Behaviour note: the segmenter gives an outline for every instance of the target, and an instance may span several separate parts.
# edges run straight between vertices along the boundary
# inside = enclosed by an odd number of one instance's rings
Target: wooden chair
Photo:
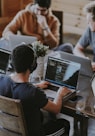
[[[20,102],[20,100],[17,100],[9,98],[2,96],[0,96],[0,136],[27,136],[27,132],[25,124],[24,116],[23,115],[22,106]]]
[[[54,10],[52,11],[55,16],[59,19],[61,25],[60,26],[60,40],[59,45],[63,43],[63,11],[58,11]]]
[[[12,17],[0,17],[0,37],[2,37],[2,33],[4,29],[6,26],[7,24],[8,26],[8,24],[12,19]]]
[[[0,136],[29,136],[27,132],[26,124],[25,122],[22,106],[20,100],[16,99],[14,99],[6,97],[0,95]],[[50,133],[50,136],[67,136],[66,134],[64,135],[65,129],[64,131],[64,126],[61,126],[63,127],[59,129],[54,132],[53,131],[51,135]],[[48,136],[47,134],[46,136]]]

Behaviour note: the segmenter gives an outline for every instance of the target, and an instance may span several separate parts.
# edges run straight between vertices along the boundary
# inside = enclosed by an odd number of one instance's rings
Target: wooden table
[[[79,88],[80,92],[76,95],[79,95],[83,97],[85,101],[85,105],[84,109],[81,110],[77,109],[77,105],[79,102],[80,101],[74,102],[72,102],[69,100],[63,103],[62,111],[61,112],[70,116],[74,117],[74,136],[77,136],[78,127],[80,127],[80,136],[87,136],[88,123],[88,119],[91,118],[95,118],[94,108],[92,104],[93,98],[94,98],[93,93],[91,86],[90,79],[89,77],[80,76],[79,79]]]

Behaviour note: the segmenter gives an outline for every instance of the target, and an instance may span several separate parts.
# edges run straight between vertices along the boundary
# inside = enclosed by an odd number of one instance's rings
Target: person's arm
[[[48,100],[48,102],[45,107],[43,107],[44,110],[57,114],[61,111],[63,98],[66,94],[70,92],[70,90],[68,90],[68,89],[64,87],[64,88],[61,87],[58,91],[55,99],[53,100],[55,101],[52,101]]]
[[[26,35],[33,36],[37,37],[38,40],[42,39],[41,35],[37,33],[34,32],[35,28],[34,25],[30,25],[33,24],[34,21],[35,23],[34,18],[32,13],[28,13],[30,12],[26,10],[22,10],[20,11],[19,11],[9,24],[6,26],[2,34],[3,37],[7,39],[9,39],[9,35],[16,34],[18,33],[18,30],[21,34]]]
[[[74,50],[73,51],[73,52],[76,56],[85,57],[84,50],[90,45],[91,37],[91,31],[89,27],[88,26],[80,38],[75,46]]]
[[[73,51],[74,55],[82,57],[86,57],[84,53],[84,48],[82,46],[82,44],[81,46],[78,42],[76,45],[77,46],[75,46]]]
[[[56,114],[60,112],[62,107],[62,102],[63,98],[66,94],[70,92],[70,90],[68,88],[64,87],[60,87],[58,91],[55,99],[53,100],[55,101],[48,100],[48,104],[47,102],[46,106],[43,107],[44,110],[51,112]],[[42,89],[47,88],[50,83],[46,81],[42,81],[42,82],[34,85],[37,87],[42,88]]]
[[[86,58],[86,59],[90,59],[89,58],[85,56],[84,51],[84,49],[78,42],[73,51],[74,55]],[[92,70],[95,71],[95,62],[93,62],[91,63],[92,67]]]
[[[9,39],[9,35],[13,34],[17,34],[17,31],[20,29],[21,21],[20,17],[22,16],[22,11],[18,12],[14,18],[12,20],[5,28],[2,34],[3,37],[7,39]]]
[[[46,81],[42,81],[39,83],[35,83],[34,85],[39,88],[43,89],[47,88],[50,83]]]
[[[51,26],[48,24],[45,17],[41,15],[37,15],[37,20],[41,27],[43,32],[43,39],[44,39],[43,43],[47,45],[49,45],[50,49],[56,47],[59,43],[59,34],[60,36],[59,32],[59,28],[60,24],[57,19],[55,19],[51,22]]]
[[[95,72],[95,62],[93,62],[91,63],[93,71]]]

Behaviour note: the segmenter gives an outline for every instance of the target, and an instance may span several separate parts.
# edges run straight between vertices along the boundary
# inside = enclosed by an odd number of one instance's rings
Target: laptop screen
[[[48,57],[48,59],[46,71],[45,76],[45,80],[50,82],[54,84],[57,84],[58,85],[67,87],[71,89],[75,89],[77,88],[78,76],[80,71],[80,67],[81,67],[80,63],[77,63],[75,62],[62,59],[55,58],[51,57]]]
[[[68,60],[76,62],[81,64],[80,75],[91,77],[92,77],[93,73],[92,67],[91,64],[91,59],[84,58],[82,57],[76,56],[73,54],[68,53],[66,52],[58,51],[57,53],[59,58]]]
[[[8,64],[10,53],[9,51],[5,50],[0,48],[0,73],[5,74],[6,72],[6,71]]]
[[[27,44],[30,44],[38,40],[37,39],[37,38],[33,36],[21,35],[10,35],[9,38],[9,44],[11,48],[12,51],[15,47],[19,46],[19,44],[23,43],[23,42]]]

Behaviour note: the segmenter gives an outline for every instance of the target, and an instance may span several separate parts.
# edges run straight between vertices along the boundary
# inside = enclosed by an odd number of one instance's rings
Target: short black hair
[[[48,9],[51,5],[51,0],[35,0],[35,4],[36,3],[41,7],[46,7]]]
[[[15,48],[14,49],[12,52],[11,57],[12,64],[14,69],[17,73],[21,73],[26,72],[27,69],[30,69],[31,65],[32,65],[35,58],[34,51],[32,50],[32,46],[30,49],[29,45],[25,44],[21,44],[23,45],[18,46]]]

